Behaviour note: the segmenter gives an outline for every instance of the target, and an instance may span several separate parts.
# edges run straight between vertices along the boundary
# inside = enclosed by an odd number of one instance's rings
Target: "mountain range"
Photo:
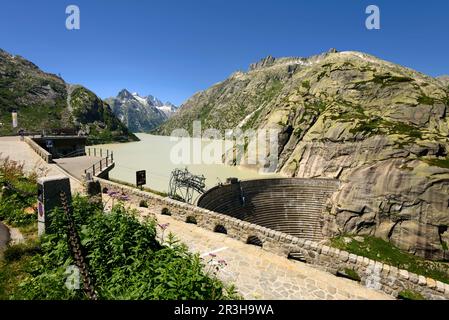
[[[364,53],[351,51],[343,52],[332,51],[307,58],[298,57],[276,58],[269,56],[250,66],[248,71],[237,71],[227,79],[193,96],[184,103],[176,114],[155,131],[168,136],[177,127],[191,131],[193,121],[201,120],[203,130],[213,128],[221,130],[239,128],[244,129],[279,129],[279,161],[276,171],[288,177],[339,179],[341,183],[340,189],[331,200],[321,223],[326,236],[349,234],[369,235],[382,238],[407,251],[431,259],[449,259],[449,156],[449,77],[442,77],[437,79]],[[235,159],[230,164],[238,164]]]
[[[141,97],[138,93],[130,93],[128,90],[124,89],[118,93],[117,97],[105,99],[105,102],[110,105],[115,115],[133,132],[148,132],[157,127],[173,115],[177,110],[176,106],[170,103],[171,102],[164,103],[151,95]]]

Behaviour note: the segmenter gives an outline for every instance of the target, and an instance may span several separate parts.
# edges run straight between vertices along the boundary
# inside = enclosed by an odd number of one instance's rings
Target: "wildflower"
[[[222,266],[227,266],[227,262],[225,260],[221,259],[217,262]]]
[[[162,230],[166,230],[168,228],[169,224],[170,223],[167,223],[163,224],[158,224],[158,225]]]
[[[129,196],[128,196],[124,194],[123,194],[121,195],[120,195],[119,199],[122,201],[128,201],[130,199]]]

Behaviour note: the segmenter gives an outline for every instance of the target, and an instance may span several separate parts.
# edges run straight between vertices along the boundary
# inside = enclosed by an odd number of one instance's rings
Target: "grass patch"
[[[27,254],[24,254],[15,259],[8,261],[5,259],[0,259],[0,300],[9,300],[15,293],[21,282],[27,277],[28,273],[31,256]],[[14,250],[13,247],[8,248]]]
[[[361,279],[357,272],[355,270],[347,268],[346,268],[342,271],[337,272],[337,275],[354,281],[361,282]]]
[[[144,186],[143,190],[163,197],[167,197],[168,195],[168,194],[164,192],[160,192],[150,188],[145,188]],[[116,179],[108,179],[112,182],[113,182],[131,187],[140,190],[140,188],[138,188],[133,184]]]
[[[309,89],[311,88],[310,81],[308,80],[304,80],[306,81],[302,81],[302,87],[307,88],[305,89]]]
[[[3,256],[3,257],[6,262],[10,262],[19,261],[23,259],[25,257],[29,257],[34,255],[40,252],[40,249],[37,242],[33,241],[30,241],[23,243],[11,246],[10,246],[4,251]]]
[[[405,123],[399,122],[393,122],[386,120],[382,119],[379,117],[374,117],[372,118],[366,118],[361,120],[356,127],[350,130],[351,133],[357,133],[362,132],[369,135],[374,134],[382,133],[395,134],[407,136],[416,139],[422,139],[422,132],[416,127]]]
[[[421,294],[411,290],[403,290],[398,294],[398,298],[404,300],[426,300]]]
[[[342,236],[331,239],[331,246],[361,256],[393,266],[398,268],[407,270],[411,272],[438,280],[442,282],[449,283],[449,264],[440,262],[428,261],[403,251],[384,240],[374,237],[365,237],[363,242],[356,241],[349,236]],[[353,241],[344,241],[349,238]]]
[[[424,96],[419,97],[417,101],[418,101],[418,103],[426,105],[434,105],[435,101],[436,100],[432,98],[424,95]]]
[[[449,169],[449,158],[444,158],[446,159],[425,159],[424,161],[428,164],[432,166],[434,166]]]

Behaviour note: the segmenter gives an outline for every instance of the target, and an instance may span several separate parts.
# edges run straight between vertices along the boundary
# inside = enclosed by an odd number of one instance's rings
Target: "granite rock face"
[[[403,249],[429,259],[449,259],[448,245],[449,207],[449,114],[449,89],[445,82],[360,52],[331,52],[308,58],[267,58],[252,66],[248,72],[236,72],[231,77],[192,97],[181,107],[180,111],[160,128],[159,133],[168,134],[176,127],[191,130],[193,120],[201,120],[203,128],[278,129],[280,145],[278,171],[286,176],[310,178],[336,178],[342,181],[341,189],[333,196],[330,208],[324,215],[323,233],[327,236],[349,233],[382,237]]]

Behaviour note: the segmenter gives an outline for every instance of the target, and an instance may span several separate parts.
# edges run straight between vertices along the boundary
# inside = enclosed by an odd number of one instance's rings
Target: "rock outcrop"
[[[191,130],[193,120],[201,120],[203,128],[231,129],[238,127],[244,130],[249,128],[276,129],[280,131],[280,143],[278,171],[286,176],[308,178],[335,178],[342,182],[340,190],[334,195],[325,218],[324,232],[327,237],[346,233],[379,236],[403,249],[429,259],[448,260],[449,230],[449,114],[449,89],[444,80],[434,78],[363,53],[331,51],[311,58],[268,58],[252,66],[248,72],[238,72],[207,90],[196,94],[185,103],[177,114],[160,128],[159,133],[169,134],[175,127]]]

